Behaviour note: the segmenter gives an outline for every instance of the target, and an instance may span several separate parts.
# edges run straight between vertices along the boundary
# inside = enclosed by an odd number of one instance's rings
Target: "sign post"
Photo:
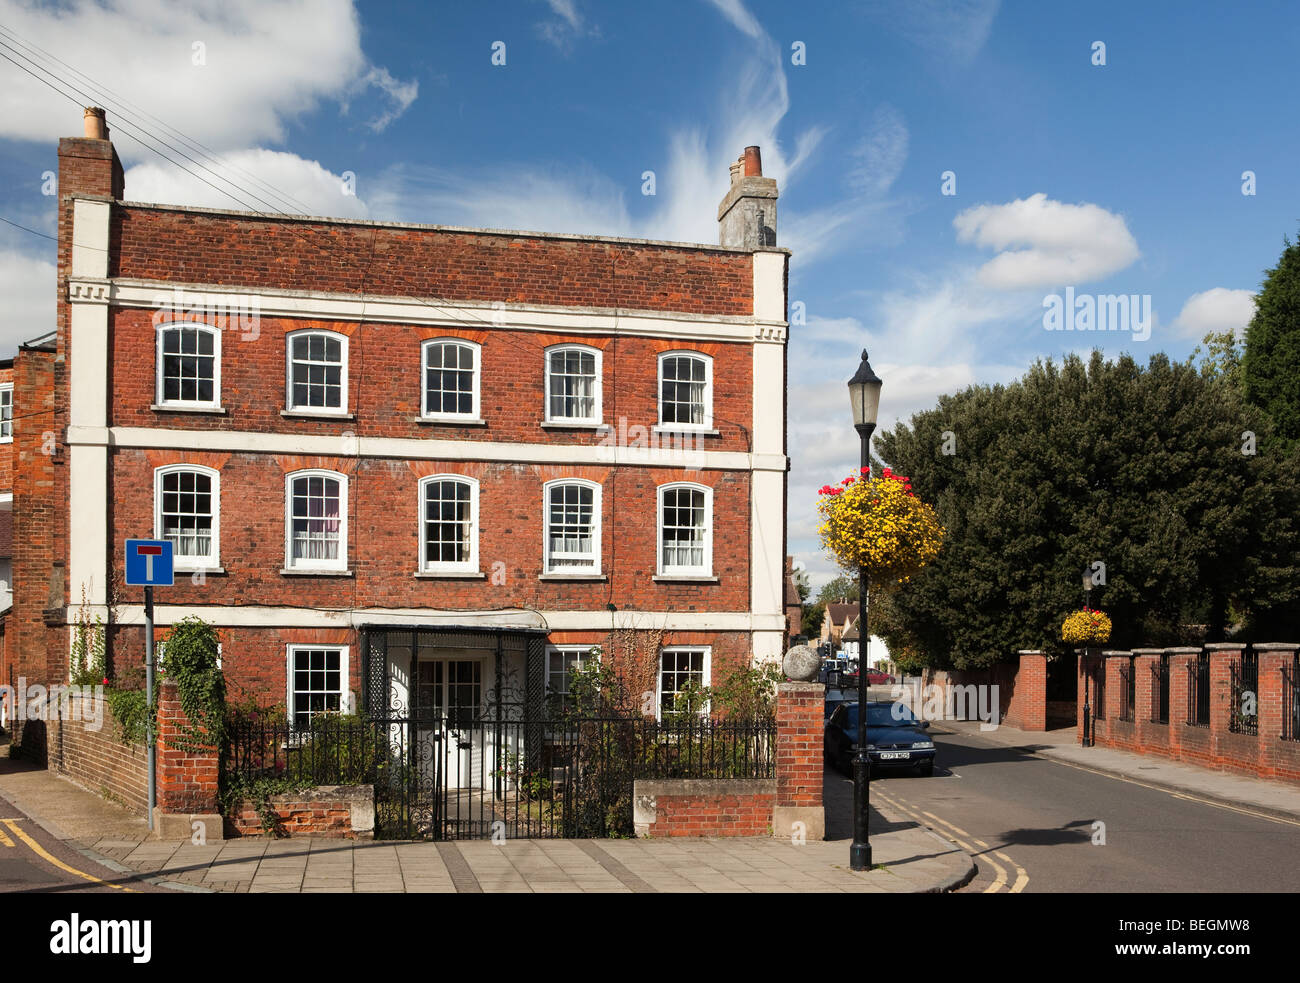
[[[173,543],[166,540],[126,540],[125,549],[126,586],[144,586],[145,650],[147,714],[146,718],[148,827],[152,831],[154,827],[154,813],[156,802],[156,752],[153,729],[154,705],[154,653],[153,586],[174,586]]]

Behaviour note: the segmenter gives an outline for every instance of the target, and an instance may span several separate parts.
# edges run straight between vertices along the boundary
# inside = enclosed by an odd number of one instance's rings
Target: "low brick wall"
[[[637,837],[670,837],[773,836],[772,816],[777,790],[775,780],[716,779],[712,780],[639,780],[634,783],[634,826]]]
[[[61,718],[48,721],[47,768],[143,817],[147,811],[147,753],[144,745],[124,744],[121,739],[121,730],[113,716],[107,700],[101,697],[79,695],[68,699],[61,708]]]
[[[309,790],[271,796],[269,802],[275,814],[276,824],[272,835],[283,836],[312,836],[354,839],[371,839],[374,834],[374,793],[373,786],[324,786]],[[257,804],[250,800],[244,800],[224,818],[226,836],[250,836],[267,835]]]
[[[1080,654],[1080,693],[1085,672],[1095,679],[1104,674],[1104,706],[1094,724],[1095,745],[1163,757],[1221,771],[1300,784],[1300,741],[1281,739],[1283,724],[1282,672],[1300,646],[1283,643],[1258,645],[1258,736],[1231,732],[1231,666],[1243,657],[1240,645],[1206,645],[1209,662],[1209,726],[1189,725],[1189,670],[1201,651],[1194,648],[1163,649],[1170,665],[1168,723],[1158,722],[1159,696],[1153,672],[1163,650],[1142,649],[1134,650],[1134,721],[1120,720],[1124,697],[1121,668],[1128,663],[1128,651]],[[1078,734],[1083,734],[1083,699],[1079,703]]]

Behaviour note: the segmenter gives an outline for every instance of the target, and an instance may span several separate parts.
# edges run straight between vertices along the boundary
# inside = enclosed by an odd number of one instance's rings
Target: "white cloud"
[[[938,59],[962,65],[969,64],[986,43],[1000,6],[1000,0],[868,0],[864,7],[879,22]]]
[[[1188,298],[1173,325],[1181,336],[1200,340],[1208,333],[1234,332],[1238,338],[1244,337],[1245,329],[1255,313],[1255,293],[1249,290],[1217,287],[1195,294]]]
[[[210,184],[167,163],[149,161],[129,168],[124,175],[126,199],[135,201],[260,211],[284,211],[335,217],[364,218],[370,213],[363,197],[344,193],[344,180],[315,161],[306,160],[293,154],[263,149],[228,152],[223,159],[230,165],[216,170],[240,186],[237,191],[213,175],[189,165],[191,171],[199,172]],[[250,174],[290,199],[286,202],[250,178]],[[225,194],[227,188],[235,197]]]
[[[874,115],[872,128],[852,152],[854,164],[849,174],[850,184],[857,190],[872,194],[882,194],[890,188],[900,173],[907,157],[909,144],[909,132],[901,114],[888,104],[878,107]]]
[[[1123,218],[1094,204],[1068,204],[1049,199],[1042,192],[1002,205],[979,205],[961,212],[953,221],[959,240],[1001,251],[978,271],[981,283],[997,289],[1018,289],[1039,286],[1075,285],[1095,280],[1126,268],[1139,258],[1139,249]]]
[[[150,131],[159,132],[159,124],[128,108],[124,115],[117,100],[72,74],[79,72],[208,146],[221,150],[284,140],[288,123],[330,101],[345,102],[373,89],[382,104],[368,125],[380,129],[407,108],[416,95],[416,82],[398,82],[384,69],[371,65],[362,51],[359,16],[351,0],[204,0],[186,5],[164,0],[75,0],[59,6],[38,7],[15,0],[0,0],[0,23],[36,47],[56,54],[68,67],[50,64],[66,86],[87,90],[76,100],[104,105],[119,153],[127,160],[152,156],[131,138],[129,114]],[[29,75],[15,70],[0,93],[0,136],[46,143],[81,131],[80,113],[75,105]]]
[[[539,36],[565,53],[571,51],[577,39],[585,36],[600,37],[599,28],[588,25],[578,8],[575,0],[545,0],[554,15],[552,19],[540,22],[536,25]]]
[[[5,297],[5,315],[0,324],[0,358],[12,357],[18,345],[47,333],[55,329],[55,295],[56,271],[53,261],[25,254],[16,250],[0,249],[0,296]]]

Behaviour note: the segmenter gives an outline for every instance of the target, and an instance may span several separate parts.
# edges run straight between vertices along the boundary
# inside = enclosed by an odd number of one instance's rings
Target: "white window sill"
[[[426,416],[410,418],[412,422],[423,425],[462,426],[486,427],[488,422],[480,417]]]
[[[197,574],[212,575],[227,575],[227,570],[223,567],[210,567],[182,566],[174,564],[173,568],[175,573],[189,575]]]
[[[418,571],[413,576],[418,579],[486,579],[486,573],[479,571]]]
[[[151,404],[150,409],[156,412],[170,412],[193,413],[224,415],[228,412],[226,408],[219,406],[206,406],[179,404]]]
[[[280,411],[280,416],[288,418],[333,419],[353,422],[356,418],[354,414],[322,410],[298,409],[286,409]]]
[[[11,437],[0,437],[0,444],[7,444],[13,442],[13,438]]]
[[[540,427],[544,429],[566,429],[605,430],[610,429],[608,425],[602,422],[575,420],[571,421],[563,420],[548,420],[540,423]]]
[[[597,572],[587,572],[583,573],[562,574],[558,573],[544,573],[539,576],[538,580],[549,581],[578,581],[601,582],[607,581],[607,577]]]
[[[330,577],[353,577],[353,571],[336,569],[286,568],[280,570],[281,576]]]
[[[704,426],[664,424],[660,423],[652,426],[652,432],[657,433],[680,434],[697,434],[703,436],[720,436],[720,431],[716,428]]]
[[[719,583],[719,579],[716,575],[706,574],[659,574],[652,577],[653,582],[669,583],[676,582],[699,583]]]

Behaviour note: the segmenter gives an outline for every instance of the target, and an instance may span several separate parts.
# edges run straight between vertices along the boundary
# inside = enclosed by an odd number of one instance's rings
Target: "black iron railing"
[[[1169,720],[1170,696],[1170,666],[1168,654],[1162,654],[1152,667],[1153,679],[1153,688],[1157,695],[1153,712],[1152,722],[1163,724],[1168,724]]]
[[[1282,731],[1281,736],[1282,740],[1300,741],[1300,662],[1288,669],[1284,667],[1280,670],[1282,687]]]
[[[235,721],[230,727],[222,762],[223,799],[227,801],[325,785],[374,785],[377,836],[393,838],[600,837],[633,835],[633,782],[638,779],[763,779],[775,776],[776,721],[734,721],[682,715],[660,721],[641,717],[533,719],[449,718],[434,713],[376,718],[317,715],[306,730],[295,729],[284,717]]]
[[[1121,703],[1119,721],[1134,722],[1136,672],[1131,656],[1128,663],[1121,665],[1119,670],[1121,689]]]
[[[1257,736],[1259,731],[1258,704],[1258,662],[1257,653],[1248,650],[1244,652],[1240,660],[1230,665],[1230,687],[1231,699],[1229,721],[1229,731],[1235,733]]]

